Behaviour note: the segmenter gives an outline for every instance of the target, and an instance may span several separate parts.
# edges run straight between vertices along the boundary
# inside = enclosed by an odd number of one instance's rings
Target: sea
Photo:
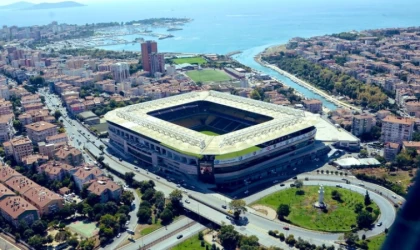
[[[349,1],[337,0],[198,0],[87,0],[78,0],[88,6],[73,8],[41,10],[0,10],[0,25],[9,25],[26,26],[47,24],[56,21],[60,23],[75,24],[79,25],[112,21],[121,22],[160,17],[182,17],[194,19],[191,23],[186,24],[182,30],[170,32],[176,37],[170,39],[158,40],[158,50],[164,52],[213,53],[224,54],[235,51],[242,51],[234,57],[242,63],[248,66],[277,78],[309,98],[316,98],[322,100],[327,108],[336,109],[335,105],[305,88],[300,86],[274,71],[258,64],[254,60],[254,56],[270,46],[278,44],[283,44],[293,37],[310,37],[347,31],[394,27],[401,27],[420,26],[420,5],[418,0],[355,0]],[[139,43],[103,47],[112,50],[140,51]],[[151,38],[135,34],[133,38],[138,37]]]

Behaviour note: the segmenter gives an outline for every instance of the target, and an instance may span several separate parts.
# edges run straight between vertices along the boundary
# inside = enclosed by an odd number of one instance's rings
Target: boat
[[[150,30],[145,29],[143,32],[146,33],[150,33],[154,31]]]
[[[172,27],[170,28],[168,28],[167,31],[173,31],[184,30],[182,28]]]
[[[165,36],[161,36],[157,39],[161,40],[174,37],[173,35],[163,35]]]

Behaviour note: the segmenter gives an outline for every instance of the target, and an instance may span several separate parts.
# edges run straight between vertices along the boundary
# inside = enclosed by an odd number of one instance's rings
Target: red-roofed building
[[[101,203],[104,203],[110,200],[112,200],[119,201],[122,191],[122,190],[121,186],[117,184],[108,178],[104,177],[100,177],[99,179],[93,180],[91,184],[89,185],[88,190],[91,193],[93,193],[99,196],[100,198]]]
[[[18,227],[20,221],[25,221],[29,225],[40,218],[39,212],[37,208],[32,205],[27,201],[21,197],[17,196],[10,196],[0,201],[0,210],[3,217],[6,220],[16,227]]]
[[[88,166],[87,166],[79,168],[73,175],[73,179],[75,180],[76,186],[80,189],[78,190],[82,190],[84,184],[86,184],[92,180],[98,179],[99,177],[104,176],[104,174],[98,167]]]

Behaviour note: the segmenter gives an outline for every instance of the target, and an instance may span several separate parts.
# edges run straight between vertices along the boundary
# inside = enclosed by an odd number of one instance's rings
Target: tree
[[[69,239],[68,238],[67,242],[71,247],[76,248],[79,244],[79,242],[76,237],[73,237]]]
[[[126,172],[124,175],[124,179],[127,185],[131,186],[133,182],[135,174],[132,172]]]
[[[262,98],[259,93],[255,88],[250,94],[250,98],[256,100],[262,100]]]
[[[169,198],[173,204],[179,204],[182,199],[182,192],[178,189],[173,190],[169,195]]]
[[[102,145],[100,145],[99,148],[102,152],[103,151],[105,147]]]
[[[161,212],[164,208],[165,204],[165,197],[163,193],[164,192],[158,191],[156,191],[154,196],[155,204],[156,208],[160,210]]]
[[[362,210],[357,216],[357,223],[359,228],[367,228],[371,227],[372,223],[374,222],[374,218],[371,213],[365,210]]]
[[[60,120],[59,119],[62,115],[62,113],[58,110],[57,109],[54,113],[54,116],[56,120]]]
[[[364,158],[368,156],[368,151],[364,149],[360,150],[360,154],[359,152],[360,157]]]
[[[100,155],[98,158],[98,162],[102,163],[104,160],[105,159],[104,156]]]
[[[236,200],[232,200],[229,204],[229,208],[233,210],[234,211],[235,219],[239,219],[240,214],[247,211],[246,206],[246,202],[244,200],[240,199]]]
[[[132,201],[133,202],[135,198],[134,199],[134,194],[132,192],[128,191],[124,191],[121,196],[121,202],[125,204],[126,205],[131,206]]]
[[[85,239],[81,241],[79,245],[82,250],[93,250],[95,246],[95,242],[94,239]]]
[[[21,235],[19,233],[15,233],[14,238],[15,236],[15,242],[18,243],[19,243],[21,239]]]
[[[356,245],[356,244],[359,239],[358,235],[356,233],[350,232],[345,232],[344,235],[344,239],[347,244],[352,247]]]
[[[151,210],[146,208],[140,208],[137,213],[138,219],[140,223],[144,224],[148,222],[151,217]]]
[[[285,243],[291,246],[294,246],[296,242],[296,239],[295,239],[293,234],[291,234],[286,238],[285,242],[287,242]]]
[[[41,249],[43,244],[43,238],[39,235],[35,235],[31,237],[30,237],[28,241],[28,244],[35,248],[36,249]]]
[[[355,203],[355,211],[354,209],[355,213],[360,213],[363,209],[363,205],[361,203],[357,203],[356,205]]]
[[[162,219],[162,224],[165,225],[169,224],[173,219],[173,215],[172,211],[167,208],[165,208],[160,215],[161,221]]]
[[[231,250],[236,249],[238,242],[240,237],[238,232],[236,232],[233,226],[234,225],[222,225],[221,230],[220,228],[219,238],[221,242],[221,245],[227,250]]]
[[[154,197],[155,191],[153,188],[148,188],[143,194],[141,198],[143,200],[152,201],[153,197]]]
[[[13,126],[15,130],[19,132],[22,131],[23,127],[22,122],[21,124],[20,120],[14,120],[13,122]]]
[[[369,206],[371,204],[371,200],[368,192],[366,189],[366,193],[364,198],[364,202],[365,206]]]
[[[420,132],[414,132],[413,134],[412,141],[420,141]]]
[[[66,131],[67,130],[63,127],[61,127],[58,129],[58,133],[65,133]]]
[[[47,223],[42,220],[38,220],[36,221],[31,225],[31,229],[35,232],[37,232],[39,234],[44,233],[47,228]]]
[[[259,245],[259,240],[257,236],[253,235],[249,236],[242,236],[240,242],[241,249],[258,249]]]
[[[289,205],[285,204],[280,204],[277,210],[277,214],[280,220],[284,220],[284,217],[287,217],[290,213],[290,209]]]

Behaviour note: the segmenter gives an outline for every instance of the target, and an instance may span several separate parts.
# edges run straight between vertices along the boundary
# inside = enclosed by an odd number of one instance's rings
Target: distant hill
[[[19,2],[7,5],[2,5],[0,6],[0,10],[13,10],[20,9],[29,8],[35,5],[35,4],[28,2],[23,1]]]
[[[24,10],[31,10],[48,9],[61,8],[65,8],[80,7],[85,6],[85,5],[72,1],[62,1],[64,2],[52,3],[46,3],[34,4],[31,6],[30,6],[23,8],[20,9]]]

